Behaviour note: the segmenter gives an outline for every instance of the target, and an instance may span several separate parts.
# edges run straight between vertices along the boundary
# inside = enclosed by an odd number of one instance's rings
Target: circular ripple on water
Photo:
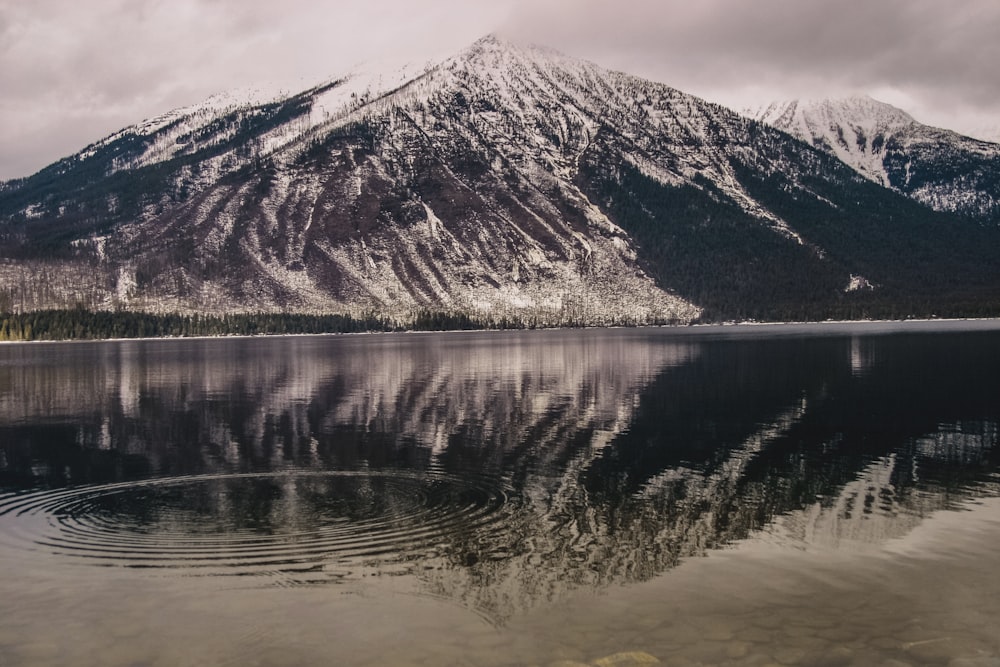
[[[475,477],[401,471],[366,471],[304,472],[263,474],[240,474],[181,477],[38,492],[0,498],[0,538],[8,548],[20,547],[91,560],[102,564],[135,567],[196,569],[227,574],[261,574],[269,572],[396,562],[415,562],[451,551],[460,552],[462,541],[500,527],[508,496],[499,486]]]

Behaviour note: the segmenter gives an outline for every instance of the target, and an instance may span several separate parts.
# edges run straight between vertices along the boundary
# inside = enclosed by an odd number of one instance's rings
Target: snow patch
[[[870,291],[875,289],[875,286],[868,280],[862,276],[853,274],[850,274],[848,285],[844,288],[844,292],[848,293],[866,290]]]
[[[130,267],[126,266],[119,267],[115,289],[115,296],[122,302],[128,302],[137,293],[137,283],[134,270]]]

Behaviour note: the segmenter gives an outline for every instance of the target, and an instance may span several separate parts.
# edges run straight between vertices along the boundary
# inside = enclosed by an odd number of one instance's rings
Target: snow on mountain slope
[[[185,246],[184,256],[214,266],[220,253],[236,252],[258,274],[251,289],[201,279],[193,298],[203,307],[219,308],[214,295],[224,294],[231,307],[246,308],[260,300],[293,304],[298,309],[390,309],[397,314],[425,307],[441,307],[502,317],[539,312],[549,321],[571,318],[594,322],[642,321],[692,317],[698,310],[661,290],[636,267],[627,236],[554,173],[569,168],[565,151],[553,150],[523,98],[515,105],[502,86],[473,96],[471,89],[480,87],[498,71],[473,58],[457,58],[379,97],[368,88],[343,93],[333,87],[321,101],[342,111],[323,115],[324,121],[295,144],[269,154],[273,172],[263,192],[244,184],[218,184],[165,218],[152,238],[135,224],[122,231],[124,237],[170,249]],[[565,199],[577,218],[571,219],[545,194]],[[481,114],[471,113],[464,96],[484,105]],[[170,300],[172,279],[156,298]],[[130,254],[135,244],[126,243],[121,250]],[[513,115],[501,120],[498,107]],[[174,273],[174,264],[156,278]],[[163,284],[154,279],[153,292]]]
[[[106,175],[125,170],[133,170],[155,165],[234,142],[242,126],[262,115],[260,109],[281,104],[290,95],[265,87],[255,87],[219,93],[200,103],[177,109],[126,128],[89,146],[76,155],[63,161],[69,164],[86,162],[89,167],[103,170]],[[225,167],[235,163],[230,151],[220,151],[212,160],[200,165],[205,172],[205,183],[230,170]]]
[[[491,36],[443,63],[385,63],[363,66],[295,95],[263,87],[225,93],[124,129],[56,165],[61,176],[84,164],[102,176],[172,162],[183,164],[172,173],[173,190],[185,193],[200,189],[249,164],[349,122],[393,106],[405,107],[441,88],[457,86],[477,90],[476,95],[505,109],[517,104],[519,110],[504,120],[517,126],[517,136],[504,136],[504,129],[492,125],[499,112],[477,107],[468,119],[502,150],[512,148],[521,157],[529,152],[561,176],[570,176],[595,129],[610,122],[624,124],[624,137],[641,150],[628,158],[644,173],[665,184],[680,184],[699,174],[709,178],[753,214],[765,218],[792,237],[790,228],[752,200],[740,187],[725,159],[706,159],[702,153],[710,144],[700,140],[709,134],[718,108],[668,87],[602,69],[543,48],[522,46]],[[662,166],[664,154],[669,154],[671,167]],[[657,145],[664,136],[671,145]],[[577,142],[575,149],[563,141]]]
[[[93,284],[54,292],[31,290],[7,298],[23,309],[72,306],[57,294],[83,294],[86,306],[186,312],[286,311],[360,313],[374,311],[404,320],[423,310],[446,310],[492,319],[541,324],[691,321],[710,305],[715,317],[752,316],[780,303],[782,314],[911,281],[925,274],[925,264],[900,266],[888,246],[904,231],[915,235],[914,248],[939,248],[940,221],[923,220],[910,201],[870,184],[837,160],[758,122],[669,87],[490,35],[451,58],[415,66],[360,68],[299,93],[258,102],[220,98],[131,127],[0,191],[0,253],[12,260],[0,265],[0,274],[17,276],[25,256],[55,276],[80,276],[79,263],[92,267]]]
[[[743,112],[748,116],[777,127],[835,156],[872,181],[895,189],[936,210],[961,213],[984,221],[998,221],[1000,217],[1000,146],[919,123],[902,110],[863,95],[838,99],[777,102]]]
[[[777,127],[833,154],[868,178],[884,186],[889,186],[889,178],[883,163],[887,137],[915,124],[914,119],[903,111],[865,96],[860,95],[838,100],[825,99],[821,100],[776,102],[748,112],[749,116]]]

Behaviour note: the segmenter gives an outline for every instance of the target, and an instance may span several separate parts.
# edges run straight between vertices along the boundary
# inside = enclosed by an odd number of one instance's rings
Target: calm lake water
[[[654,657],[666,665],[1000,665],[1000,323],[891,324],[423,334],[4,345],[0,355],[0,665],[510,665],[635,664]]]

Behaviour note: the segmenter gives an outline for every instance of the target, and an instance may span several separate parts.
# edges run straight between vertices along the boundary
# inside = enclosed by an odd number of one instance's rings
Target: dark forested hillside
[[[811,155],[823,169],[795,173],[775,167],[762,169],[739,153],[730,161],[736,180],[762,208],[791,226],[796,236],[776,234],[766,220],[748,214],[705,178],[696,175],[690,184],[666,185],[643,174],[623,156],[595,150],[584,159],[578,179],[587,191],[635,241],[642,261],[658,281],[705,308],[704,319],[808,320],[834,318],[933,316],[989,316],[1000,314],[1000,234],[992,228],[969,224],[962,216],[937,212],[850,173],[829,157]],[[771,165],[801,164],[810,150],[800,144],[775,142],[772,136],[751,130],[748,134],[755,158],[765,154]],[[865,279],[851,286],[847,275]]]

